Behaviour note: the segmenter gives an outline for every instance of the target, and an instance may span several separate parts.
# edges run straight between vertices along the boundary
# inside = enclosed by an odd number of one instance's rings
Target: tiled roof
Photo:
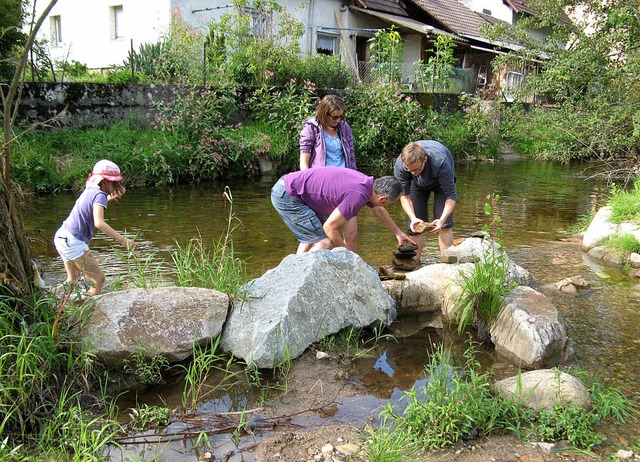
[[[368,0],[365,2],[355,2],[355,6],[357,6],[373,10],[405,17],[409,16],[403,8],[399,6],[398,1],[394,0]]]
[[[483,37],[479,27],[484,24],[490,24],[482,16],[474,12],[463,4],[458,0],[415,0],[414,3],[430,15],[437,21],[445,26],[445,28],[459,35],[475,37]]]
[[[350,9],[353,12],[357,12],[372,16],[383,20],[393,25],[419,32],[423,34],[432,35],[454,35],[447,31],[431,26],[429,26],[419,21],[407,17],[403,17],[382,12],[367,8],[367,9],[351,6]],[[457,39],[464,41],[466,40],[456,36]]]
[[[516,13],[525,13],[536,16],[537,10],[529,6],[530,0],[504,0]],[[566,24],[571,22],[570,18],[563,12],[560,16],[558,20],[559,24]]]
[[[527,0],[505,0],[508,5],[517,13],[524,12],[532,15],[536,14],[536,10],[529,7],[528,5],[529,1]]]

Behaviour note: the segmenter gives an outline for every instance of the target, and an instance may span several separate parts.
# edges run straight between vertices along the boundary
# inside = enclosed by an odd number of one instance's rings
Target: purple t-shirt
[[[81,193],[67,219],[63,222],[62,227],[71,233],[76,238],[88,244],[92,239],[94,227],[93,209],[94,205],[98,205],[102,206],[106,209],[108,205],[107,194],[100,189],[93,187],[88,187]]]
[[[285,189],[291,197],[304,203],[318,214],[329,215],[337,208],[348,221],[355,216],[363,206],[368,204],[373,188],[374,178],[355,170],[338,167],[325,167],[305,170],[290,173],[284,176]]]

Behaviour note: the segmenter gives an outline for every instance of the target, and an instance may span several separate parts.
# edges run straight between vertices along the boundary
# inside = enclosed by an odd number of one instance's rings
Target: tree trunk
[[[25,293],[29,289],[33,279],[33,268],[30,249],[22,218],[17,208],[18,198],[17,190],[13,187],[7,188],[5,182],[0,182],[0,294],[5,295],[11,294],[18,295]]]
[[[14,76],[8,87],[0,86],[0,95],[2,102],[2,119],[3,141],[0,150],[0,294],[22,295],[31,288],[34,274],[29,244],[22,218],[18,210],[19,188],[13,185],[11,179],[11,148],[14,138],[13,129],[15,125],[29,52],[34,42],[38,31],[51,10],[58,0],[51,0],[37,20],[32,18],[32,26],[17,64]],[[33,5],[35,14],[35,2]]]

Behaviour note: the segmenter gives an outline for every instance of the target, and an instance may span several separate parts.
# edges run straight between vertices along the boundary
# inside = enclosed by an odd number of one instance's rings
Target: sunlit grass
[[[606,204],[612,208],[611,222],[616,223],[626,222],[631,223],[640,224],[640,177],[634,183],[633,188],[628,191],[615,187],[612,190],[612,195]]]

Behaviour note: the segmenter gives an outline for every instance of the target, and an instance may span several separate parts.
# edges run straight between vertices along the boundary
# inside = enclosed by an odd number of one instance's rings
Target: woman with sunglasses
[[[352,131],[345,119],[345,104],[339,96],[333,94],[324,96],[316,109],[315,115],[304,120],[300,136],[300,170],[327,166],[342,167],[357,170],[355,158],[354,141]],[[353,217],[343,228],[345,246],[352,251],[357,252],[357,217]]]

